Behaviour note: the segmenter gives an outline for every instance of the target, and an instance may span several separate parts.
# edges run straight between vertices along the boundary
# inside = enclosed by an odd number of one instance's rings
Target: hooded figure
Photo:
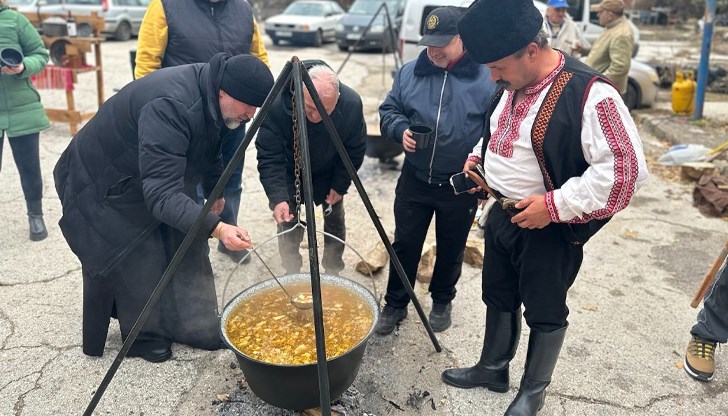
[[[256,109],[263,103],[273,84],[272,74],[263,62],[249,55],[232,56],[222,53],[216,55],[207,63],[185,65],[157,71],[128,85],[102,105],[95,117],[78,132],[60,158],[54,170],[55,186],[64,209],[59,225],[70,247],[81,261],[83,277],[83,352],[97,357],[103,354],[110,317],[118,318],[123,340],[127,336],[154,288],[202,209],[195,199],[196,186],[201,182],[208,197],[223,170],[220,149],[222,135],[253,117]],[[170,342],[175,341],[198,348],[213,349],[220,347],[215,289],[205,243],[210,236],[217,237],[230,251],[250,248],[250,241],[244,229],[221,222],[218,215],[224,203],[221,197],[207,215],[196,237],[128,354],[158,363],[171,357]]]

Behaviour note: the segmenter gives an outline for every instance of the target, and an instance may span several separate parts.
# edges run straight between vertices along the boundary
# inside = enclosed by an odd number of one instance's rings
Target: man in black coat
[[[297,222],[297,204],[303,203],[303,195],[297,202],[295,185],[294,142],[292,120],[292,93],[286,90],[274,103],[257,136],[256,143],[259,174],[280,232],[293,228]],[[351,181],[310,95],[304,90],[306,119],[299,122],[302,129],[304,122],[308,132],[313,186],[313,200],[316,205],[323,205],[324,219],[324,231],[345,241],[345,222],[343,196],[349,188]],[[362,164],[366,147],[366,129],[360,96],[352,89],[340,83],[334,71],[322,61],[312,60],[304,62],[318,94],[334,125],[353,164],[357,170]],[[302,263],[299,246],[303,236],[303,229],[299,227],[278,239],[279,248],[287,274],[299,273]],[[327,236],[324,241],[323,265],[327,274],[338,274],[344,267],[342,256],[345,245]]]
[[[273,85],[273,78],[267,66],[254,56],[216,54],[208,63],[186,65],[160,70],[128,85],[102,105],[95,117],[78,132],[60,158],[54,170],[55,185],[63,206],[63,215],[59,224],[68,244],[81,261],[83,277],[83,350],[86,355],[99,356],[103,353],[110,317],[118,318],[123,340],[127,336],[154,288],[202,209],[195,199],[197,185],[201,182],[208,197],[223,170],[220,147],[222,135],[253,117],[257,107],[261,106]],[[220,197],[207,215],[197,236],[128,354],[154,362],[165,361],[171,357],[171,341],[180,342],[196,348],[215,349],[220,347],[215,286],[205,243],[210,236],[217,238],[230,250],[250,249],[251,242],[246,231],[234,224],[224,224],[218,216],[225,202]]]

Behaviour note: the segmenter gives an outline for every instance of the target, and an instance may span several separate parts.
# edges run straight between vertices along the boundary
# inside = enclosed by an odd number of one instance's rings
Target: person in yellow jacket
[[[244,0],[221,0],[217,1],[201,0],[152,0],[147,9],[139,32],[134,74],[135,78],[140,78],[160,68],[190,63],[207,62],[217,52],[227,52],[233,55],[248,53],[256,57],[270,67],[268,56],[250,5]],[[195,7],[183,7],[184,3]],[[216,31],[220,26],[220,34]],[[236,8],[234,13],[230,8]]]
[[[622,95],[626,92],[634,42],[634,36],[630,22],[623,16],[624,4],[623,0],[604,0],[599,4],[592,6],[592,10],[597,12],[600,24],[605,27],[604,31],[594,43],[589,52],[585,63],[594,69],[604,74],[619,90]]]
[[[251,54],[270,66],[267,53],[262,40],[252,8],[246,0],[152,0],[147,9],[139,32],[134,71],[135,78],[140,78],[158,69],[186,64],[207,62],[217,53],[226,52],[232,55]],[[225,223],[237,225],[237,220],[242,190],[242,180],[243,160],[233,173],[224,190],[225,205],[221,217]],[[225,165],[229,163],[244,137],[245,128],[243,124],[239,128],[229,131],[223,126],[221,133],[222,139],[222,154]],[[218,244],[217,249],[238,263],[247,256],[247,251],[229,251],[223,244]],[[204,198],[200,191],[200,201]]]

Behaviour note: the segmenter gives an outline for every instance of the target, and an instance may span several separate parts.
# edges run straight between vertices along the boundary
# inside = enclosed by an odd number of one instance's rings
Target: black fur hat
[[[472,59],[479,63],[491,63],[511,55],[530,43],[543,26],[543,17],[534,4],[532,0],[476,0],[468,9],[465,14],[458,22],[458,31],[465,47]]]

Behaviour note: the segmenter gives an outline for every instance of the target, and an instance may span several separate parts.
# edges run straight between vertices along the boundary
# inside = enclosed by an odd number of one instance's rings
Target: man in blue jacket
[[[449,182],[451,176],[462,171],[462,162],[485,131],[485,112],[495,90],[487,68],[474,62],[467,53],[457,32],[457,21],[464,14],[465,8],[449,6],[435,9],[428,15],[420,44],[428,47],[420,53],[417,60],[404,65],[395,77],[392,89],[380,107],[381,132],[390,140],[402,143],[405,151],[405,162],[397,185],[394,205],[395,233],[394,249],[411,284],[414,284],[422,248],[433,214],[436,218],[436,234],[437,256],[429,289],[433,300],[433,306],[429,318],[434,331],[443,331],[451,325],[451,309],[461,271],[465,244],[477,208],[477,196],[469,193],[455,194]],[[382,335],[391,333],[399,322],[407,316],[408,295],[394,267],[390,263],[390,273],[384,307],[376,331]],[[413,124],[427,124],[434,132],[434,137],[427,148],[417,148],[408,127]]]
[[[55,186],[63,207],[59,225],[67,242],[82,264],[83,286],[83,352],[94,357],[103,354],[110,318],[118,318],[122,340],[126,338],[174,255],[203,209],[196,201],[198,184],[202,183],[207,198],[223,171],[221,151],[223,128],[234,129],[251,118],[262,104],[273,85],[273,77],[266,65],[251,55],[230,56],[223,53],[213,56],[209,63],[191,64],[162,69],[131,83],[103,104],[97,113],[76,135],[61,156],[54,169]],[[215,237],[230,250],[250,249],[251,243],[245,229],[220,221],[224,198],[219,198],[205,218],[186,254],[128,353],[152,362],[163,362],[171,357],[171,342],[180,342],[196,348],[212,350],[221,347],[214,280],[206,248],[207,238]]]

